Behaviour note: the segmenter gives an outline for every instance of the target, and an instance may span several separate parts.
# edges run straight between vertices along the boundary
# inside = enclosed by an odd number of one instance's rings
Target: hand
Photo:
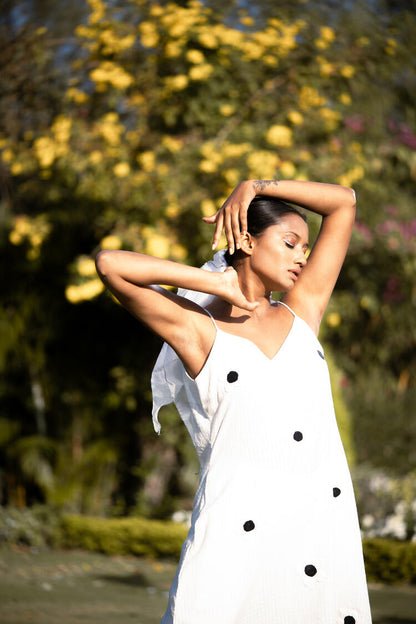
[[[228,267],[222,274],[217,274],[222,276],[221,287],[219,295],[220,297],[229,303],[247,311],[253,311],[259,304],[259,302],[251,302],[247,300],[240,287],[237,271],[232,267]]]
[[[227,240],[229,253],[233,254],[235,249],[240,249],[241,242],[239,233],[247,231],[247,211],[251,201],[256,196],[255,184],[253,180],[248,180],[239,184],[234,190],[217,213],[209,217],[203,217],[204,221],[211,224],[216,224],[212,245],[212,249],[215,249],[219,241],[223,227]]]

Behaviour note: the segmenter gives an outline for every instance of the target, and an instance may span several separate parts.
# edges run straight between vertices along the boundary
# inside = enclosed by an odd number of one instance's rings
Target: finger
[[[216,224],[212,245],[212,249],[216,248],[220,239],[222,230],[223,228],[224,217],[222,212],[220,211],[221,212],[217,213]]]
[[[216,222],[219,212],[218,210],[218,212],[212,215],[206,217],[202,217],[202,219],[204,222],[212,224]]]
[[[236,249],[240,249],[241,244],[240,233],[240,222],[239,217],[237,212],[233,212],[231,216],[231,226],[235,243]]]
[[[224,223],[225,233],[227,240],[228,246],[228,250],[231,255],[234,253],[234,244],[235,246],[233,233],[231,220],[231,216],[229,211],[228,210],[225,214],[225,221]]]
[[[260,302],[250,302],[246,301],[246,302],[241,304],[239,307],[248,311],[252,311],[256,309],[258,307],[259,303]]]
[[[243,205],[240,210],[239,218],[241,230],[241,232],[245,232],[248,231],[247,219],[248,205]]]

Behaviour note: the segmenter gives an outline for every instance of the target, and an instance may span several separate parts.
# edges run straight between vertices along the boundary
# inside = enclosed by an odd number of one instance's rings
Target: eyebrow
[[[287,234],[291,234],[295,236],[298,240],[298,241],[302,238],[295,232],[290,230],[285,233]],[[309,249],[309,243],[305,243],[303,246],[304,248]]]

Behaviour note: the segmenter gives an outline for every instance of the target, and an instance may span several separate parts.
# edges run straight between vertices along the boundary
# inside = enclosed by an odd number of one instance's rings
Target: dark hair
[[[306,216],[297,210],[297,209],[281,200],[270,197],[256,196],[250,203],[247,214],[247,231],[254,237],[260,237],[268,227],[278,224],[286,214],[295,214],[299,216],[307,223]],[[227,250],[225,254],[225,259],[229,265],[233,265],[234,261],[242,257],[244,252],[238,251],[231,256]]]

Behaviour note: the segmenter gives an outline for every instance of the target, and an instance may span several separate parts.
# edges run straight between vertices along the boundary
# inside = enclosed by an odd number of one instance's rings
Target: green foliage
[[[374,539],[370,540],[364,540],[364,553],[367,577],[369,582],[396,583],[401,582],[416,583],[416,544],[407,542],[399,542],[383,539]]]
[[[182,545],[187,533],[185,526],[173,522],[149,520],[141,518],[108,519],[76,516],[63,516],[62,524],[63,546],[71,548],[78,548],[111,554],[130,554],[155,557],[179,557]]]
[[[176,506],[189,507],[195,485],[192,449],[173,411],[165,415],[169,437],[154,438],[150,422],[149,376],[160,343],[105,295],[92,263],[98,249],[121,247],[200,265],[210,253],[211,229],[200,218],[215,211],[235,185],[245,177],[312,179],[355,186],[358,197],[357,225],[346,262],[322,327],[322,336],[341,372],[333,375],[334,398],[350,460],[349,427],[337,389],[339,380],[346,387],[358,460],[388,466],[402,474],[416,465],[412,411],[416,375],[414,314],[416,253],[413,187],[416,176],[416,118],[413,106],[416,17],[402,7],[390,12],[385,2],[326,3],[253,1],[243,10],[240,2],[173,2],[88,0],[89,14],[80,19],[72,37],[47,3],[30,23],[16,22],[11,5],[0,22],[2,53],[0,57],[0,259],[8,274],[1,291],[0,336],[0,452],[1,500],[48,501],[78,512],[122,514],[133,509],[149,515],[168,516]],[[75,8],[68,23],[77,21]]]
[[[12,506],[6,507],[0,507],[0,543],[24,545],[37,548],[48,546],[53,546],[59,544],[61,540],[61,518],[58,511],[54,508],[41,505],[35,505],[29,509],[20,509]]]

